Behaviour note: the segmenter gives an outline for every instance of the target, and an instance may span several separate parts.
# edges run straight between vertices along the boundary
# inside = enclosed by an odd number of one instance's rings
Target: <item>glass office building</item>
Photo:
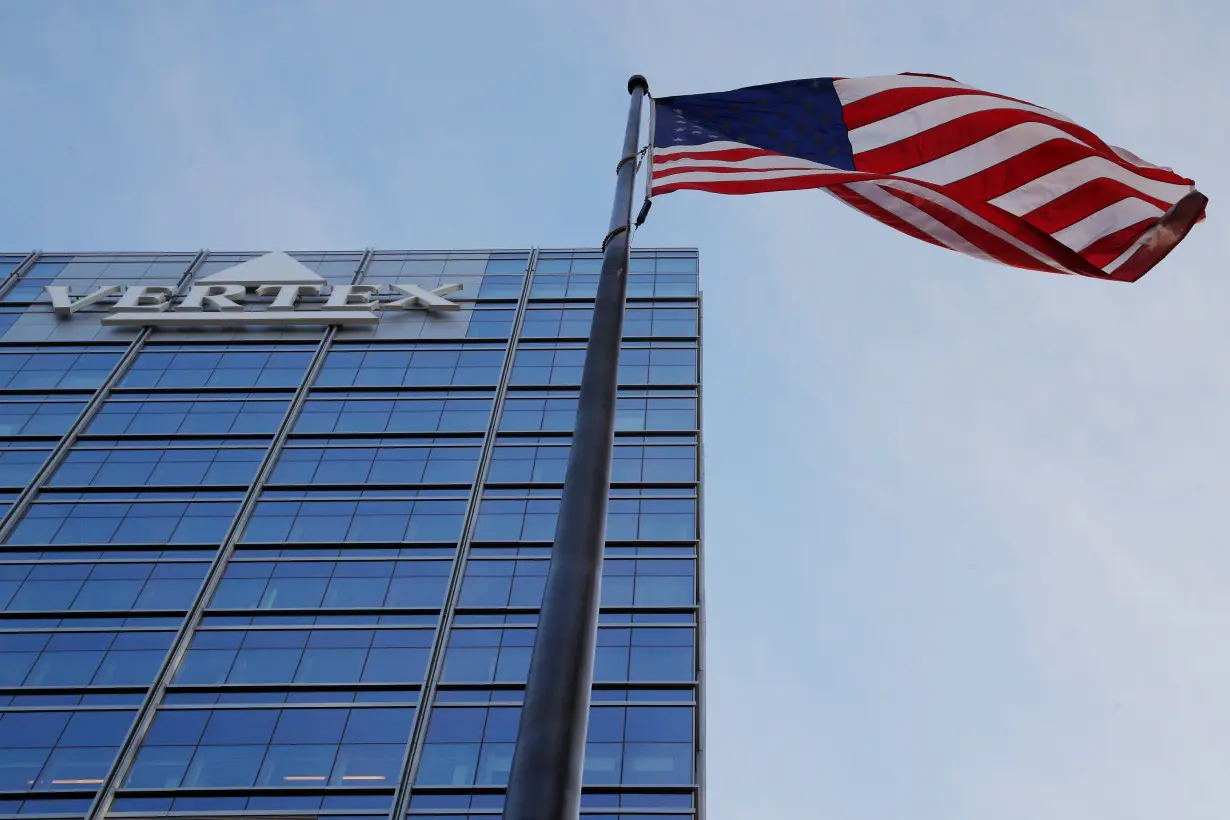
[[[564,473],[600,258],[591,250],[419,252],[367,251],[278,255],[230,253],[0,254],[0,817],[119,818],[261,816],[379,820],[492,820],[500,815]],[[630,271],[600,630],[588,739],[583,807],[587,820],[683,820],[703,815],[699,304],[695,250],[639,250]],[[248,289],[240,311],[161,327],[108,323],[122,305],[168,317],[197,281],[222,281],[244,264],[273,280],[387,287],[398,284],[446,294],[458,309],[388,309],[363,325],[260,323],[275,297]],[[286,315],[326,310],[326,295],[308,289]],[[124,294],[133,285],[170,298],[171,312]],[[394,301],[403,295],[359,288],[356,300]],[[45,288],[71,287],[54,306]]]

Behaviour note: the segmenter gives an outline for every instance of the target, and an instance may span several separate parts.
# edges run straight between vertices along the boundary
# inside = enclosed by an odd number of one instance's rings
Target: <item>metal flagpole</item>
[[[646,78],[636,74],[627,81],[631,97],[609,229],[603,244],[603,256],[592,323],[581,380],[580,395],[561,504],[503,814],[504,820],[576,820],[579,814],[582,771],[598,621],[600,587],[614,432],[619,358],[630,251],[631,218],[642,103],[649,90]]]

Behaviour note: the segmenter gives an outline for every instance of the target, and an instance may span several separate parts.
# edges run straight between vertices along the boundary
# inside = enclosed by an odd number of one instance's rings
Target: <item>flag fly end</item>
[[[1167,211],[1144,237],[1140,247],[1109,275],[1115,281],[1136,282],[1165,258],[1187,235],[1196,224],[1204,219],[1208,197],[1194,188]]]

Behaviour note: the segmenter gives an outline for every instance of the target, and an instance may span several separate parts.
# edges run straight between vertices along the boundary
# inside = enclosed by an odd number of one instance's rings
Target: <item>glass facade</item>
[[[193,282],[261,255],[240,253],[0,254],[0,800],[0,817],[131,818],[258,816],[376,820],[494,820],[500,816],[558,510],[601,255],[593,250],[296,253],[290,255],[331,285],[459,285],[456,311],[387,310],[373,327],[245,326],[136,328],[105,325],[108,301],[57,314],[43,287],[68,286],[74,299],[110,286],[154,285],[184,293]],[[697,253],[685,250],[635,250],[630,271],[599,635],[584,777],[585,820],[689,820],[703,816],[700,329]]]

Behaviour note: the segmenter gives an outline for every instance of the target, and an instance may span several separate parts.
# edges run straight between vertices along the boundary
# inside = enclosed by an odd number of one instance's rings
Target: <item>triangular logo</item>
[[[287,284],[322,285],[328,284],[325,279],[282,251],[274,251],[196,280],[195,284],[235,284],[249,286],[268,284],[273,285]]]

